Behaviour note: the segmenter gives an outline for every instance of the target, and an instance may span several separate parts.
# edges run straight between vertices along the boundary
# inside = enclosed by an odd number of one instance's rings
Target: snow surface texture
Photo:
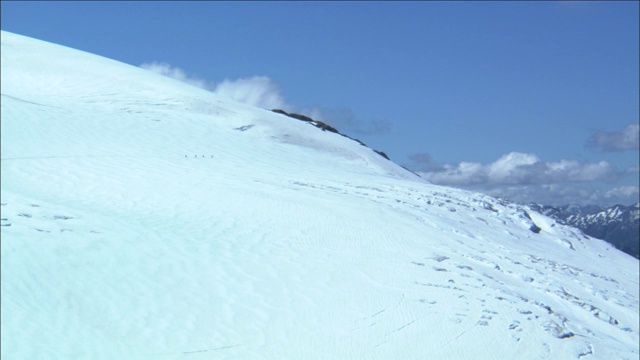
[[[267,110],[244,105],[148,71],[61,46],[2,32],[1,172],[2,248],[2,359],[622,359],[638,359],[638,261],[607,244],[524,208],[479,194],[431,185],[353,140]]]

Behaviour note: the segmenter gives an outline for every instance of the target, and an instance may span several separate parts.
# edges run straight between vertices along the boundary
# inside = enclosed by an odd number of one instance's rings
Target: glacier
[[[608,244],[522,206],[477,193],[433,185],[355,141],[271,111],[243,104],[140,68],[70,48],[1,31],[1,358],[13,359],[637,359],[639,355],[639,261]]]

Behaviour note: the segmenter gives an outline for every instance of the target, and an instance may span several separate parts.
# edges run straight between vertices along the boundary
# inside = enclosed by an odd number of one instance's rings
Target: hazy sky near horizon
[[[639,2],[237,2],[1,2],[2,30],[71,47],[158,72],[264,108],[279,107],[315,117],[389,155],[392,159],[435,183],[471,189],[521,202],[599,204],[630,204],[638,201],[639,50]]]

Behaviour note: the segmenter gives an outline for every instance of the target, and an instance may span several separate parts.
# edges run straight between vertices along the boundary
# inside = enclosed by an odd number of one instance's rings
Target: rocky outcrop
[[[347,135],[341,133],[335,128],[321,121],[313,119],[307,116],[301,114],[293,113],[289,113],[281,109],[272,109],[271,111],[275,113],[281,114],[295,119],[306,122],[324,131],[329,131],[340,135],[348,138],[359,143],[359,144],[363,146],[368,147],[366,144],[359,140],[351,137]],[[387,154],[379,150],[371,149],[375,152],[388,160],[390,160]]]

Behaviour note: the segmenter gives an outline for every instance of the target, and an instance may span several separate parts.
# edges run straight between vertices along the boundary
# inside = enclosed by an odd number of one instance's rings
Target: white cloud
[[[218,84],[190,75],[182,69],[163,62],[153,62],[140,65],[140,67],[210,91],[220,96],[230,98],[243,103],[267,109],[282,109],[288,112],[299,112],[317,120],[323,121],[345,133],[376,134],[389,132],[391,127],[389,123],[377,120],[362,120],[357,118],[350,109],[342,108],[316,107],[307,108],[297,111],[286,102],[279,87],[273,80],[266,76],[255,76],[232,80],[226,79]]]
[[[270,109],[280,109],[287,110],[291,108],[285,101],[278,86],[269,78],[265,76],[253,76],[255,77],[244,78],[233,80],[225,80],[215,88],[214,93],[231,98],[235,100],[255,106]]]
[[[194,77],[188,76],[184,70],[180,68],[172,66],[166,63],[162,62],[153,62],[149,63],[144,63],[139,67],[165,76],[170,77],[183,82],[208,90],[212,90],[214,88],[214,84],[205,80]]]
[[[639,188],[636,186],[622,186],[610,190],[605,193],[604,197],[608,198],[631,197],[635,196],[637,200],[639,193]]]
[[[420,176],[435,184],[448,185],[472,185],[486,183],[488,178],[487,175],[486,168],[480,164],[467,162],[462,162],[455,166],[451,165],[445,165],[442,170],[431,172],[417,172]]]
[[[619,172],[607,162],[583,163],[574,160],[544,161],[534,154],[511,152],[488,164],[464,162],[454,165],[437,165],[428,154],[423,153],[410,156],[415,165],[407,167],[416,169],[420,176],[435,184],[458,187],[521,203],[533,202],[550,205],[579,204],[583,205],[594,204],[606,205],[621,204],[629,205],[638,202],[638,186],[620,186],[614,188],[612,182],[621,178],[637,168],[632,168]]]
[[[387,122],[376,120],[365,120],[359,119],[349,108],[341,108],[319,107],[315,107],[303,109],[301,112],[309,116],[314,119],[322,121],[336,128],[342,132],[365,134],[373,134],[388,133],[392,126]]]
[[[612,132],[600,131],[594,134],[587,142],[587,146],[593,148],[600,148],[605,151],[614,151],[637,150],[640,148],[639,143],[639,139],[640,125],[636,124],[630,124],[624,130]]]
[[[635,166],[633,167],[628,167],[625,171],[625,173],[631,174],[640,173],[640,166]]]
[[[536,155],[516,152],[511,152],[511,153],[504,155],[495,162],[484,167],[480,166],[477,170],[486,172],[487,176],[487,180],[491,183],[502,183],[515,184],[525,182],[529,180],[532,173],[542,170],[534,168],[535,165],[540,163],[540,159]]]
[[[548,184],[544,185],[526,185],[504,186],[494,186],[490,187],[484,186],[472,188],[472,190],[484,193],[492,196],[501,198],[520,203],[538,203],[548,205],[564,205],[568,204],[591,205],[600,205],[609,206],[617,204],[630,205],[637,203],[639,201],[638,192],[638,187],[630,186],[623,186],[611,189],[594,187],[589,184],[584,184],[587,186],[577,186],[574,184]]]
[[[599,204],[603,202],[598,190],[577,187],[560,184],[551,184],[549,185],[532,185],[510,186],[501,186],[482,189],[478,189],[478,191],[497,197],[520,203],[538,203],[548,205],[555,205],[578,204],[582,205]]]
[[[240,102],[259,107],[270,109],[278,108],[287,110],[291,108],[285,101],[277,84],[268,77],[264,76],[258,76],[236,79],[238,80],[225,80],[218,84],[199,78],[189,75],[182,69],[163,62],[153,62],[140,65],[140,67],[210,91],[221,96],[228,97]]]
[[[427,172],[419,172],[420,176],[435,184],[460,186],[477,185],[514,185],[537,184],[550,184],[568,182],[613,181],[618,175],[616,171],[608,162],[603,161],[596,163],[583,164],[572,160],[561,160],[557,162],[545,162],[533,154],[512,152],[503,156],[491,164],[483,165],[478,163],[462,162],[457,165],[445,165],[439,170]]]

